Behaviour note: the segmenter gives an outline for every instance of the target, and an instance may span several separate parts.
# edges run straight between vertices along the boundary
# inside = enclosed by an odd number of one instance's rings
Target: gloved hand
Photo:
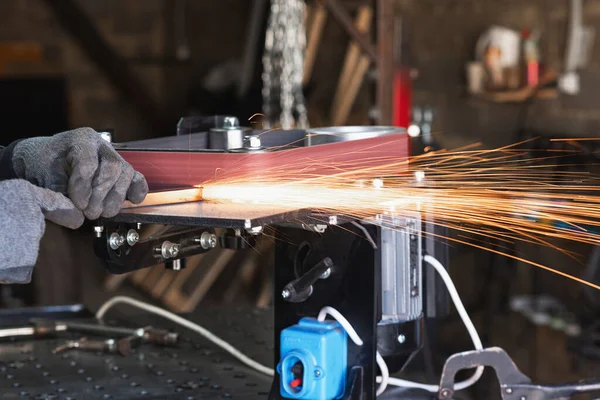
[[[38,187],[24,180],[14,180],[0,181],[0,283],[30,283],[32,270],[37,258],[40,240],[45,230],[45,218],[60,225],[74,229],[80,227],[84,221],[83,213],[67,198],[62,194]]]
[[[101,216],[109,218],[118,214],[122,203],[126,199],[134,203],[141,203],[148,192],[148,185],[144,177],[133,169],[114,149],[111,144],[104,140],[97,132],[89,128],[82,128],[61,133],[51,137],[41,137],[23,140],[16,145],[13,151],[13,168],[18,178],[25,179],[35,184],[67,195],[89,220],[95,220]]]

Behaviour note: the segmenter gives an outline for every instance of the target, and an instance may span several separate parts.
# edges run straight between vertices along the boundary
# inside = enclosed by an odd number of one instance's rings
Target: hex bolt
[[[215,248],[217,244],[217,235],[213,233],[207,232],[203,232],[200,238],[195,240],[195,241],[200,243],[201,247],[204,249],[208,249]]]
[[[291,295],[290,291],[286,289],[285,288],[282,292],[282,298],[285,299],[289,298]]]
[[[140,237],[138,232],[136,230],[132,229],[130,229],[127,233],[127,242],[129,246],[133,246],[138,242]]]
[[[97,238],[101,238],[104,231],[104,226],[98,225],[99,226],[94,226],[94,229],[95,235]]]
[[[126,242],[126,238],[118,233],[114,232],[110,235],[109,240],[109,245],[111,249],[116,250],[120,247]]]
[[[175,258],[179,254],[180,246],[177,244],[167,241],[166,241],[162,243],[161,250],[161,254],[163,258],[167,259],[171,258]]]
[[[250,136],[249,139],[249,144],[250,148],[260,148],[261,146],[261,141],[259,137],[255,136]]]
[[[406,339],[405,335],[401,334],[400,334],[397,339],[400,344],[401,344],[405,343]]]

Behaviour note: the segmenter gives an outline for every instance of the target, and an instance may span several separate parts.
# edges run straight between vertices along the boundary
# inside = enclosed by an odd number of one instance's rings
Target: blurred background
[[[302,72],[302,85],[309,126],[390,124],[409,128],[417,154],[429,145],[454,148],[480,142],[483,146],[497,147],[539,136],[540,146],[584,146],[587,157],[576,161],[580,169],[592,169],[597,162],[594,142],[550,142],[552,138],[595,138],[600,133],[600,54],[594,28],[600,26],[600,0],[564,0],[308,0],[300,3],[302,23],[290,46],[298,46],[304,56],[296,61]],[[269,0],[130,0],[2,0],[0,4],[0,117],[4,124],[0,145],[25,137],[47,135],[82,126],[112,131],[116,142],[174,135],[179,118],[194,115],[234,115],[245,125],[254,113],[264,113],[265,43],[273,9]],[[600,352],[595,334],[600,299],[573,281],[464,246],[451,248],[451,273],[487,344],[505,347],[523,371],[538,381],[563,381],[597,375]],[[187,260],[188,268],[178,273],[159,266],[123,276],[109,276],[93,253],[91,227],[74,233],[49,224],[32,285],[0,287],[0,303],[5,307],[81,303],[93,309],[118,292],[150,300],[177,312],[192,312],[216,303],[247,304],[268,308],[271,303],[272,243],[265,239],[256,250]],[[574,247],[568,249],[579,253],[581,262],[532,246],[520,245],[514,253],[595,281],[597,259],[591,246]],[[470,346],[459,319],[451,316],[439,322],[439,358]],[[542,305],[533,311],[527,306],[532,298]]]

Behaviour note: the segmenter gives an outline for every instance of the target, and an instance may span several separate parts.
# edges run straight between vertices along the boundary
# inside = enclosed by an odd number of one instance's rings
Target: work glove
[[[81,128],[76,130],[60,133],[51,137],[41,137],[22,140],[14,147],[12,162],[16,176],[42,187],[67,195],[78,209],[82,210],[85,216],[92,221],[101,216],[107,218],[117,215],[124,200],[128,200],[136,204],[142,202],[148,191],[148,186],[144,177],[133,169],[114,149],[110,144],[91,128]]]
[[[32,270],[36,262],[39,248],[39,244],[45,229],[45,218],[62,226],[74,229],[80,227],[84,221],[83,213],[65,196],[50,190],[38,187],[24,180],[14,179],[0,182],[0,283],[30,283]]]

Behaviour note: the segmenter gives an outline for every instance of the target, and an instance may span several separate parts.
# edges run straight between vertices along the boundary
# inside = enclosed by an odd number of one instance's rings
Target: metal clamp
[[[523,374],[504,350],[498,347],[493,347],[487,349],[463,352],[451,356],[446,362],[442,373],[438,395],[439,400],[448,400],[454,398],[454,390],[455,376],[459,371],[479,367],[490,367],[494,369],[500,385],[502,400],[565,400],[571,398],[574,394],[600,392],[600,382],[554,385],[543,386],[531,383],[530,378]]]

